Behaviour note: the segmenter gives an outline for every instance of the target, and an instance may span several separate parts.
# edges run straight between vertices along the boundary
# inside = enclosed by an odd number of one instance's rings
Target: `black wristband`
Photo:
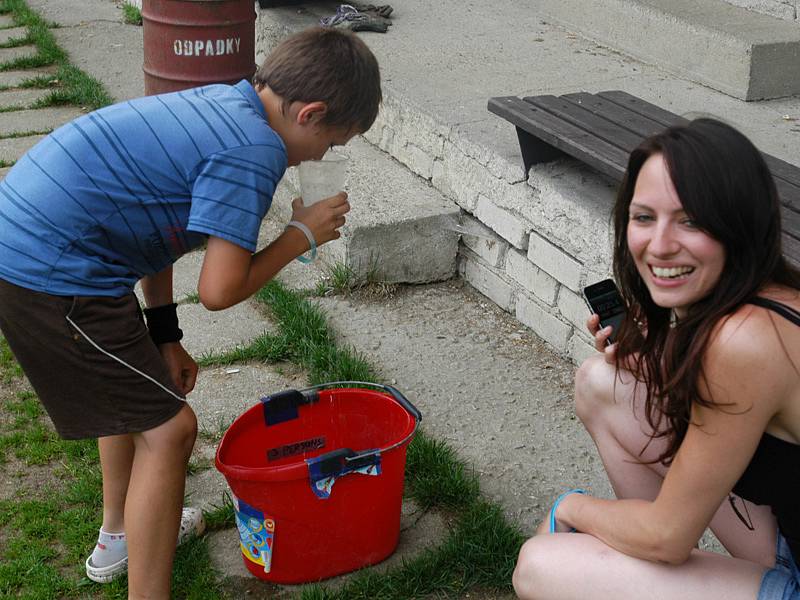
[[[148,329],[151,338],[156,345],[167,343],[180,341],[184,335],[178,325],[177,310],[177,303],[170,304],[153,308],[145,308],[143,312],[145,316]]]

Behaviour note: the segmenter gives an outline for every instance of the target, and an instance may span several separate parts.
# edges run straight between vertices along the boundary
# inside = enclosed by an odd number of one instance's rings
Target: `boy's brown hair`
[[[319,27],[313,27],[291,36],[280,43],[269,55],[253,77],[254,85],[267,86],[282,99],[282,111],[295,101],[305,102],[324,101],[328,108],[321,123],[330,127],[342,127],[362,133],[368,130],[376,118],[382,97],[377,59],[363,41],[350,31]]]

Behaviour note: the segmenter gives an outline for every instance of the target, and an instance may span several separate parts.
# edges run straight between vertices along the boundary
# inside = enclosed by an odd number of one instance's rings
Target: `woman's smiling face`
[[[697,227],[686,214],[670,177],[663,155],[657,153],[648,158],[638,175],[629,211],[627,231],[627,244],[636,266],[656,305],[674,309],[679,317],[684,315],[689,307],[709,294],[719,280],[725,264],[725,250],[721,243]]]

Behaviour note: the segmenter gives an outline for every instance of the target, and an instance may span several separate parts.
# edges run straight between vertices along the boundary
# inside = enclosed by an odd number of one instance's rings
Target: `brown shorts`
[[[132,294],[120,298],[71,296],[57,296],[22,288],[0,279],[0,330],[51,418],[59,435],[66,439],[90,438],[146,431],[167,421],[180,411],[184,403],[169,392],[182,396],[171,380],[167,367],[144,324],[136,297]],[[92,342],[118,359],[114,359],[96,348]]]

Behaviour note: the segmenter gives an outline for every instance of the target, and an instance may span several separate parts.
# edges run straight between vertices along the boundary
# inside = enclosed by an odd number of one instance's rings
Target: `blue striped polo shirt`
[[[49,134],[17,162],[0,184],[0,278],[26,288],[58,295],[120,296],[130,292],[141,277],[163,270],[188,251],[201,245],[208,235],[222,238],[254,252],[260,224],[270,206],[276,185],[285,172],[288,159],[284,143],[269,126],[264,108],[252,85],[243,80],[235,86],[212,85],[174,93],[145,97],[109,106],[80,117]]]

